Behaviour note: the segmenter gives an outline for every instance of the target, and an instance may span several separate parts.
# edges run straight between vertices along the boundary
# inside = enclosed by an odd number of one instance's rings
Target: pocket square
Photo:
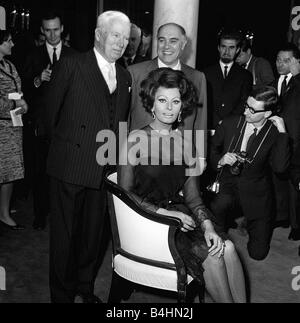
[[[128,91],[130,94],[131,90],[131,87],[128,87]]]

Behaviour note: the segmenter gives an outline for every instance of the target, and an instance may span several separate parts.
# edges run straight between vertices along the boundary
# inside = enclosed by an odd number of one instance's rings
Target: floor
[[[18,222],[26,225],[26,229],[21,232],[14,232],[0,227],[0,275],[4,267],[6,274],[6,290],[0,290],[0,299],[0,303],[50,303],[48,284],[48,238],[49,234],[48,228],[44,231],[36,231],[31,228],[32,216],[32,210],[29,202],[25,200],[14,217]],[[236,230],[230,230],[230,235],[236,246],[244,265],[249,283],[249,302],[254,303],[300,303],[300,258],[298,254],[299,242],[289,241],[287,237],[290,229],[278,228],[274,230],[270,253],[264,261],[255,261],[250,259],[246,250],[247,236],[243,236]],[[107,249],[95,285],[95,294],[107,302],[111,278],[111,242],[108,241]],[[162,296],[161,293],[152,293],[140,291],[131,295],[127,303],[173,303],[177,300],[171,295]],[[207,294],[205,300],[208,304],[212,301]],[[2,288],[0,276],[0,289]]]

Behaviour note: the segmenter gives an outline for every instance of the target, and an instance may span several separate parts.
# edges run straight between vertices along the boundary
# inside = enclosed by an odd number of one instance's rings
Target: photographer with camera
[[[218,188],[211,204],[211,209],[223,227],[226,223],[226,218],[236,205],[240,207],[247,222],[246,227],[249,235],[248,250],[250,257],[256,260],[262,260],[268,255],[272,230],[273,193],[271,181],[271,171],[278,173],[286,171],[289,166],[290,153],[288,139],[283,119],[275,115],[278,104],[278,96],[276,88],[265,86],[252,91],[245,104],[244,116],[234,116],[227,118],[218,126],[212,139],[210,160],[212,167],[218,170],[218,185],[214,184],[210,188]]]

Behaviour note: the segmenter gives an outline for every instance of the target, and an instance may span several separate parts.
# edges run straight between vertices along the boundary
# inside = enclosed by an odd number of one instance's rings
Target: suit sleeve
[[[238,104],[233,111],[233,114],[238,115],[242,115],[244,111],[244,104],[246,101],[252,89],[253,79],[253,78],[250,72],[244,71],[244,78],[242,82],[240,93],[240,100]]]
[[[270,162],[272,169],[275,173],[283,173],[288,170],[290,162],[290,152],[289,141],[289,137],[287,133],[278,133],[278,136],[272,148],[271,154],[271,158]]]
[[[200,106],[198,109],[194,126],[195,131],[196,130],[201,130],[201,138],[200,147],[196,144],[197,156],[198,156],[203,159],[206,159],[207,151],[207,85],[205,76],[202,72],[201,74],[201,78],[198,86],[199,96],[199,102]],[[196,143],[200,144],[197,141]]]
[[[75,68],[74,63],[70,65],[70,59],[65,58],[60,60],[55,66],[52,72],[51,80],[47,89],[45,103],[45,111],[44,120],[47,134],[49,138],[51,138],[61,109],[64,101],[64,98],[67,92],[71,79],[72,70]]]
[[[257,62],[257,66],[256,70],[260,72],[260,76],[262,81],[263,81],[264,85],[269,85],[273,83],[275,79],[274,76],[274,74],[272,68],[270,64],[267,60],[263,59],[262,59]]]
[[[219,161],[222,157],[223,156],[224,142],[225,131],[224,126],[224,121],[219,125],[217,127],[215,133],[211,138],[210,156],[210,160],[211,166],[214,170],[217,170],[217,166]]]
[[[299,145],[291,160],[290,175],[291,180],[295,187],[299,190],[300,176],[300,147]]]

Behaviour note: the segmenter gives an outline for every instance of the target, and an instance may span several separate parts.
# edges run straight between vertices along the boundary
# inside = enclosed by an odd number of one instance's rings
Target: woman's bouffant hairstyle
[[[7,30],[0,30],[0,45],[4,44],[2,43],[8,40],[11,35],[11,31]]]
[[[274,114],[278,112],[279,112],[279,98],[277,92],[277,91],[274,87],[270,86],[263,86],[256,89],[251,92],[250,96],[254,98],[255,100],[264,102],[264,109],[270,111]]]
[[[142,101],[143,106],[147,112],[151,113],[154,104],[155,98],[156,93],[159,87],[168,88],[178,88],[180,93],[182,104],[181,112],[182,120],[188,115],[199,105],[198,100],[198,96],[197,91],[195,87],[192,82],[188,80],[184,73],[180,71],[173,70],[170,68],[159,68],[149,73],[146,79],[142,81],[141,86],[140,96]]]

